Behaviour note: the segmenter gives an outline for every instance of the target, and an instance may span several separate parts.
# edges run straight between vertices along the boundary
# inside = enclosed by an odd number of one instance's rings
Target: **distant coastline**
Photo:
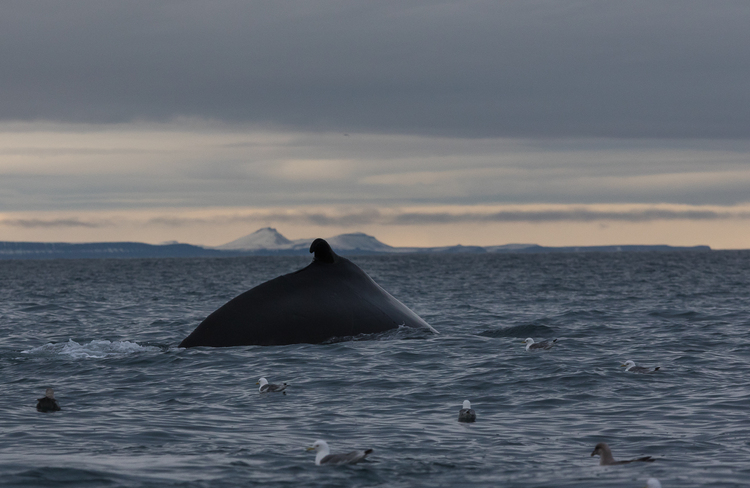
[[[263,228],[247,236],[218,247],[208,247],[179,243],[171,243],[156,245],[134,242],[68,243],[50,242],[20,242],[0,241],[0,260],[31,259],[156,258],[274,256],[309,255],[308,249],[312,239],[289,240],[272,228]],[[447,254],[452,253],[500,253],[504,254],[569,253],[665,252],[711,252],[710,246],[683,247],[664,245],[621,245],[549,247],[532,244],[510,244],[494,246],[467,246],[461,245],[437,247],[393,247],[378,241],[375,237],[360,233],[337,235],[328,239],[335,251],[343,255],[379,255],[413,253]]]

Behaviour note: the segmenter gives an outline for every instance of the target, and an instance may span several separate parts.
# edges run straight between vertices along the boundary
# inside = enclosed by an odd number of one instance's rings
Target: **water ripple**
[[[420,255],[354,258],[379,283],[438,328],[440,335],[427,335],[407,329],[319,345],[181,349],[175,346],[211,311],[248,288],[308,263],[303,258],[23,261],[0,262],[0,374],[4,378],[0,400],[0,471],[5,486],[75,485],[137,487],[164,486],[510,486],[608,487],[641,486],[653,475],[667,487],[743,486],[750,475],[750,421],[746,415],[750,394],[750,258],[745,251],[694,254],[548,255]],[[322,437],[337,451],[373,447],[372,462],[338,469],[318,468],[304,448]],[[589,454],[597,442],[607,441],[617,457],[656,456],[656,463],[601,468]],[[33,409],[37,398],[51,385],[64,410],[42,415]],[[259,395],[255,384],[260,376],[290,384],[286,395]],[[526,352],[521,338],[561,338],[550,351]],[[662,368],[652,376],[627,373],[619,365],[626,360]],[[455,421],[463,399],[470,399],[479,419],[473,425]]]

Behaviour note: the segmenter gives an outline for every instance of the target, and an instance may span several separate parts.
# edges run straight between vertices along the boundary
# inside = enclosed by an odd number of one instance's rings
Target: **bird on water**
[[[639,366],[637,366],[635,362],[631,360],[629,360],[620,366],[626,368],[625,371],[636,373],[646,374],[653,373],[659,370],[661,367],[650,368]]]
[[[37,411],[42,412],[49,412],[60,411],[61,409],[57,401],[54,397],[54,392],[52,388],[47,388],[44,397],[38,399],[38,402],[36,407]]]
[[[628,460],[616,461],[613,456],[611,450],[607,444],[603,442],[596,444],[594,451],[591,453],[591,457],[598,455],[600,458],[599,465],[616,465],[627,464],[633,462],[652,462],[656,460],[649,456]]]
[[[471,407],[470,400],[465,400],[462,407],[459,412],[458,417],[458,422],[466,422],[468,423],[476,421],[476,415],[475,411]]]
[[[533,350],[546,350],[551,349],[558,339],[555,339],[551,341],[544,341],[536,343],[532,338],[528,338],[523,341],[523,344],[526,344],[526,351]]]
[[[288,387],[287,383],[280,384],[269,384],[265,377],[261,377],[255,385],[259,385],[259,393],[281,392],[286,395],[285,389]]]
[[[373,449],[361,450],[357,450],[342,454],[330,454],[330,449],[327,443],[322,440],[317,440],[312,446],[305,449],[308,451],[315,451],[317,452],[315,460],[315,465],[335,465],[356,464],[364,460],[367,456],[373,452]]]

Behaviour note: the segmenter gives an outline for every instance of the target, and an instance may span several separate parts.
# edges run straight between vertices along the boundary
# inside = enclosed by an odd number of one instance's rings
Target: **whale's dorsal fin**
[[[311,243],[309,253],[315,253],[314,258],[317,261],[328,263],[334,263],[336,260],[336,255],[333,251],[328,243],[324,239],[318,238]]]

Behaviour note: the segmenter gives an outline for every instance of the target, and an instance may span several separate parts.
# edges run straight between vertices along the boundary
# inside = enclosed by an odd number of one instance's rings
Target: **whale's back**
[[[320,343],[332,338],[382,332],[404,325],[434,330],[416,314],[388,293],[352,262],[336,255],[336,262],[330,263],[317,260],[301,270],[270,280],[236,297],[211,314],[181,343],[179,347],[210,346],[218,347],[244,345],[278,345],[300,343]]]

